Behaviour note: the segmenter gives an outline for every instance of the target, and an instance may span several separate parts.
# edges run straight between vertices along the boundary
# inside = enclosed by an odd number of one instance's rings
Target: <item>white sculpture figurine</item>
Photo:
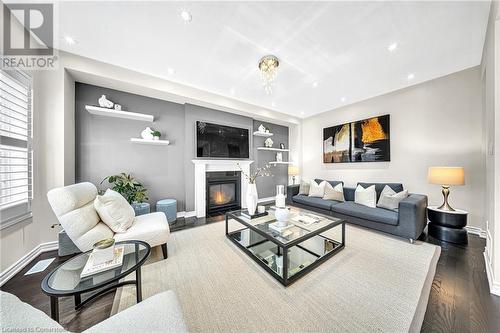
[[[258,131],[262,133],[263,133],[267,130],[266,129],[262,124],[258,127]]]
[[[146,127],[141,133],[141,137],[146,140],[153,140],[153,132],[151,128],[150,127]]]
[[[273,142],[271,138],[267,138],[264,143],[265,145],[265,147],[270,148],[272,148],[273,144]]]
[[[98,100],[100,107],[107,108],[113,108],[114,104],[115,103],[107,99],[105,95],[102,95]]]

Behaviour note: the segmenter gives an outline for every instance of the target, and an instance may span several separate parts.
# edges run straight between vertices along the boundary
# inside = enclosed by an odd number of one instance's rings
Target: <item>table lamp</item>
[[[295,185],[295,178],[298,174],[299,176],[299,168],[296,166],[290,165],[288,168],[288,172],[289,176],[292,176],[292,185]]]
[[[437,184],[442,186],[442,192],[444,199],[444,201],[442,205],[437,208],[439,209],[449,211],[456,211],[448,204],[449,191],[450,193],[449,187],[452,185],[465,185],[464,174],[464,167],[429,167],[428,172],[428,179],[429,183],[433,184]]]

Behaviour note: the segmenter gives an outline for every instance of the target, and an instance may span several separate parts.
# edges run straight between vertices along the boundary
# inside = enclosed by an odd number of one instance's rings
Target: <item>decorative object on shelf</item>
[[[267,94],[271,94],[274,82],[277,74],[277,70],[279,66],[279,61],[277,57],[273,55],[266,55],[260,59],[258,66],[261,73],[261,77],[264,88]]]
[[[137,181],[129,174],[121,173],[117,175],[108,176],[103,179],[100,184],[107,180],[110,185],[112,185],[111,189],[121,194],[129,203],[129,204],[145,202],[148,198],[146,194],[147,190],[141,183]]]
[[[295,179],[298,174],[299,176],[299,168],[297,166],[291,165],[288,168],[288,173],[292,178],[292,185],[295,185]]]
[[[281,150],[282,148],[284,151],[285,147],[285,144],[284,143],[280,143],[279,145]]]
[[[98,100],[99,106],[105,108],[109,108],[109,109],[113,108],[114,104],[115,103],[107,99],[105,95],[102,95]]]
[[[257,208],[258,213],[261,214],[265,213],[266,209],[265,206],[261,205],[258,205]]]
[[[159,140],[161,136],[161,133],[158,131],[154,130],[153,132],[152,130],[153,139],[155,140]]]
[[[283,153],[280,152],[276,153],[276,161],[278,162],[282,162],[283,159],[282,154]]]
[[[273,144],[273,140],[271,138],[267,138],[264,143],[265,147],[270,148],[272,148]]]
[[[262,124],[258,127],[258,131],[262,133],[265,133],[266,131],[266,127]]]
[[[254,215],[257,207],[258,199],[258,195],[256,185],[256,178],[264,176],[273,176],[269,171],[270,166],[267,163],[265,166],[256,168],[253,172],[247,173],[242,169],[239,163],[237,163],[238,168],[240,169],[241,173],[246,179],[248,182],[246,197],[246,201],[247,209],[250,215]]]
[[[121,111],[122,110],[122,106],[119,104],[114,104],[114,109],[118,111]]]
[[[146,127],[141,133],[141,137],[146,140],[152,140],[154,139],[153,135],[153,131],[150,127]]]
[[[390,161],[390,114],[330,127],[323,129],[323,163],[329,163],[362,162],[373,162]]]
[[[94,265],[99,265],[114,259],[114,248],[115,240],[112,238],[107,238],[97,242],[93,245],[93,249]]]
[[[428,172],[428,179],[429,183],[433,184],[442,185],[442,192],[444,200],[443,204],[436,209],[447,211],[456,211],[449,205],[448,201],[449,193],[450,193],[449,188],[452,185],[465,185],[464,168],[462,167],[429,167]]]
[[[285,189],[284,185],[277,185],[276,189],[275,206],[278,208],[284,208],[285,206],[286,197],[285,196]]]
[[[266,128],[265,131],[265,133],[270,133],[270,129],[268,128]]]
[[[468,244],[468,235],[465,227],[467,224],[467,218],[468,212],[461,210],[450,211],[431,206],[426,208],[429,221],[428,228],[428,234],[433,237],[442,241],[460,244]]]

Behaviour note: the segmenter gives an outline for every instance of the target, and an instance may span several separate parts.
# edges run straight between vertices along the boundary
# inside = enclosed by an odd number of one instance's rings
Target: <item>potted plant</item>
[[[103,179],[100,184],[101,184],[107,180],[110,185],[111,185],[111,189],[119,193],[129,202],[136,212],[136,214],[147,207],[143,207],[150,205],[144,202],[149,199],[146,194],[147,190],[142,184],[129,174],[121,173],[117,175],[108,176]]]
[[[256,187],[256,178],[263,176],[273,176],[269,171],[271,165],[267,164],[265,166],[256,168],[254,171],[247,174],[241,167],[239,163],[237,164],[243,176],[245,177],[249,184],[247,188],[246,199],[247,209],[250,215],[254,215],[255,213],[258,201],[258,195]]]
[[[158,131],[154,130],[153,132],[152,130],[153,139],[155,140],[159,140],[161,136],[161,133]]]

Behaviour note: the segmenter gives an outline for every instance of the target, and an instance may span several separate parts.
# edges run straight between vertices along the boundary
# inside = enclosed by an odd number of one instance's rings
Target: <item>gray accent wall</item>
[[[145,185],[148,190],[149,202],[153,205],[157,200],[165,198],[176,198],[178,202],[178,210],[184,210],[185,204],[184,174],[183,157],[185,147],[184,142],[184,105],[80,83],[75,83],[75,135],[76,153],[75,174],[76,182],[88,181],[98,185],[104,177],[122,172],[130,173]],[[154,123],[93,115],[86,111],[85,104],[98,105],[98,99],[103,93],[111,100],[122,105],[123,110],[154,115],[155,119]],[[171,144],[167,146],[146,145],[129,142],[132,137],[140,138],[140,133],[148,126],[162,132],[162,138],[170,140]]]
[[[275,152],[257,150],[257,146],[263,146],[265,138],[255,137],[252,134],[261,123],[248,117],[189,104],[184,105],[81,83],[75,83],[75,138],[76,182],[89,181],[104,189],[106,184],[99,186],[99,182],[106,176],[123,172],[130,173],[145,185],[148,189],[149,202],[153,211],[155,201],[165,198],[175,198],[178,202],[178,211],[194,211],[194,165],[192,160],[196,158],[196,120],[249,129],[250,135],[250,159],[254,161],[254,165],[262,166],[267,162],[275,160]],[[95,105],[103,93],[111,100],[122,105],[123,110],[154,115],[156,120],[152,123],[93,115],[85,110],[85,105]],[[286,164],[270,168],[275,177],[259,179],[257,183],[259,198],[274,197],[276,184],[287,184],[288,171]],[[162,139],[169,139],[171,144],[167,146],[143,145],[130,142],[130,138],[135,137],[139,138],[141,132],[147,125],[162,133]],[[273,138],[275,148],[283,141],[288,149],[288,127],[263,122],[274,134]],[[288,154],[284,153],[284,160],[288,160]]]
[[[288,165],[284,164],[279,164],[275,165],[271,165],[270,171],[273,176],[267,177],[261,177],[256,180],[259,198],[265,198],[274,197],[276,194],[276,186],[281,185],[288,186]],[[285,148],[289,150],[289,131],[288,127],[255,120],[253,122],[253,132],[258,130],[258,127],[262,124],[274,134],[271,138],[273,142],[273,148],[279,148],[281,143],[285,143]],[[272,161],[276,161],[276,151],[257,150],[258,147],[264,147],[264,143],[267,137],[253,136],[253,143],[252,147],[254,159],[254,166],[262,167]],[[283,161],[289,161],[289,152],[282,152],[283,157]]]

